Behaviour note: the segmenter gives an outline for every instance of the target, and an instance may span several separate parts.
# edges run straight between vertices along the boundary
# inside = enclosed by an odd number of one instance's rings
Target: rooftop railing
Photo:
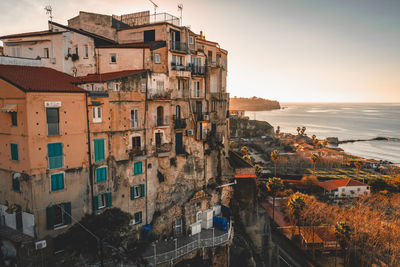
[[[151,24],[164,22],[172,24],[176,26],[180,26],[180,19],[168,13],[163,13],[149,14],[149,12],[143,12],[143,14],[141,15],[137,13],[121,15],[122,16],[113,15],[113,18],[121,21],[131,26],[137,26]]]
[[[187,43],[180,42],[176,41],[170,41],[170,49],[172,50],[179,51],[183,51],[181,52],[187,51],[188,48]]]

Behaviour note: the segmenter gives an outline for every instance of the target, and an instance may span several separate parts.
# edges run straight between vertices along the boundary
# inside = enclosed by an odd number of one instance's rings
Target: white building
[[[359,181],[348,178],[349,179],[336,179],[317,183],[325,190],[326,194],[327,193],[333,197],[338,198],[345,198],[358,197],[364,195],[370,194],[370,186]]]

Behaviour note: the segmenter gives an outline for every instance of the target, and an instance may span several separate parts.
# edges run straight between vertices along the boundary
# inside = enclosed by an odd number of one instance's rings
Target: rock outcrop
[[[230,110],[235,110],[256,111],[263,111],[267,110],[280,109],[280,105],[278,101],[269,100],[261,98],[256,97],[248,98],[243,98],[233,97],[235,98],[230,98]]]
[[[242,118],[232,117],[229,119],[230,127],[230,134],[231,138],[239,137],[244,138],[260,137],[261,136],[274,135],[274,128],[269,123],[264,121],[250,120],[247,118]]]

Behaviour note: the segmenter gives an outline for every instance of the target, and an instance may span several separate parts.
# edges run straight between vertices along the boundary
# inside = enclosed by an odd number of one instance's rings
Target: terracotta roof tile
[[[353,179],[347,178],[349,179],[335,179],[327,181],[322,182],[318,182],[319,186],[320,186],[329,191],[340,187],[351,186],[368,186],[368,185]]]
[[[2,36],[1,35],[0,39],[17,38],[26,37],[38,36],[47,35],[60,34],[63,32],[61,31],[57,31],[59,32],[54,31],[44,30],[45,31],[28,32],[24,33],[14,34]]]
[[[77,78],[68,75],[50,68],[42,67],[21,66],[13,65],[0,65],[0,78],[12,84],[17,87],[23,91],[30,92],[86,92],[71,83],[78,81]]]
[[[81,83],[100,82],[104,82],[115,79],[135,74],[145,72],[145,70],[141,69],[143,70],[127,70],[115,72],[111,72],[99,74],[88,74],[87,76],[79,77],[77,83]]]

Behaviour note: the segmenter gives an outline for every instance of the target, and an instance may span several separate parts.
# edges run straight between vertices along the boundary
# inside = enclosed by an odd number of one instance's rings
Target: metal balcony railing
[[[190,67],[191,71],[192,74],[197,75],[204,75],[206,72],[206,67],[204,66],[195,65],[191,65]]]
[[[171,98],[171,90],[165,89],[152,89],[148,91],[148,96],[146,97],[150,100],[170,100]]]
[[[159,153],[170,152],[172,148],[172,144],[170,143],[162,143],[164,144],[156,145],[156,153]]]
[[[188,48],[187,43],[180,42],[174,41],[170,41],[170,50],[180,51],[184,52],[187,51]]]
[[[173,62],[171,64],[171,68],[172,70],[185,71],[191,71],[191,68],[188,66],[187,66],[180,64],[179,65]]]
[[[162,117],[156,117],[156,126],[169,126],[170,122],[169,124],[169,116],[164,116]]]
[[[129,155],[133,157],[143,156],[147,153],[146,152],[143,148],[139,147],[135,147],[133,148],[128,151]]]
[[[177,119],[175,115],[174,118],[174,128],[177,129],[185,129],[187,126],[186,119],[180,118]]]

